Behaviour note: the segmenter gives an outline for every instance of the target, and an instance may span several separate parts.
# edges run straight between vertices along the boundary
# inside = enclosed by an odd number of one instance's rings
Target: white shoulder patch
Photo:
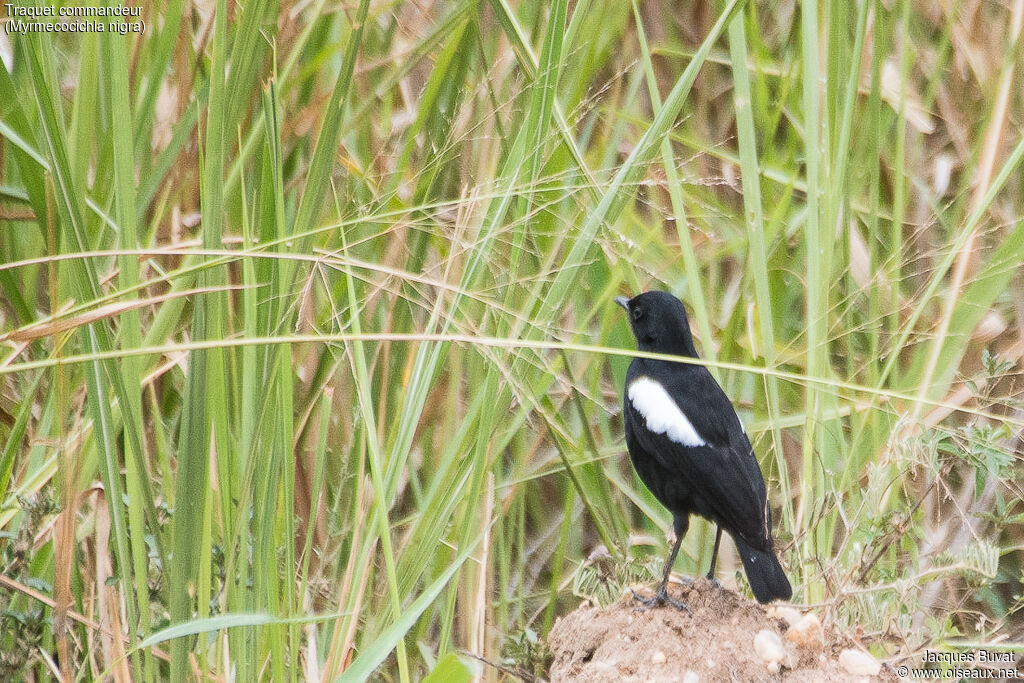
[[[643,416],[650,431],[665,435],[671,440],[682,445],[690,447],[703,446],[707,444],[700,436],[693,425],[660,383],[647,376],[640,376],[629,385],[627,395],[634,408]]]

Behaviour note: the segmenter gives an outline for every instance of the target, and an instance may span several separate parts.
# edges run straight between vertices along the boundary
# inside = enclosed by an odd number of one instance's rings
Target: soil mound
[[[778,608],[769,610],[726,589],[716,587],[702,577],[685,586],[670,586],[673,597],[687,601],[693,615],[666,606],[639,612],[629,594],[604,611],[587,603],[557,621],[549,634],[548,645],[555,657],[549,673],[552,681],[618,682],[622,681],[691,683],[719,681],[855,682],[899,680],[894,673],[854,647],[853,643],[825,632],[815,617],[810,617],[810,636],[802,638],[788,632],[804,628],[790,624],[803,615],[790,608],[783,619]],[[863,668],[880,668],[876,674],[866,673]]]

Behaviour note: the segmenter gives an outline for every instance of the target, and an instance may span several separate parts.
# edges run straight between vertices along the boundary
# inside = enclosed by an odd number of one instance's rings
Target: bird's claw
[[[721,589],[722,585],[718,579],[710,575],[706,577],[712,586],[717,589]]]
[[[680,611],[685,611],[692,616],[692,612],[687,604],[682,601],[676,600],[669,595],[665,586],[661,586],[653,597],[647,598],[640,596],[635,590],[631,590],[634,600],[638,602],[641,606],[636,608],[637,611],[644,612],[648,610],[662,605],[667,604]]]

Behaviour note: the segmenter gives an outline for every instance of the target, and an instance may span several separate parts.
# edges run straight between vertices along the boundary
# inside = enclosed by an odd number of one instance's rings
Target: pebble
[[[801,621],[804,617],[799,610],[787,605],[779,605],[769,608],[769,616],[780,618],[786,622],[788,626],[792,627]]]
[[[881,665],[872,655],[856,649],[844,649],[840,654],[838,660],[840,666],[848,673],[856,676],[860,675],[875,676],[880,672]]]
[[[785,656],[785,652],[782,641],[775,632],[768,630],[761,630],[756,635],[753,643],[755,652],[765,663],[768,667],[771,673],[777,673],[780,665]]]
[[[664,652],[659,650],[654,653],[651,659],[652,664],[657,665],[663,664],[668,660]]]
[[[824,636],[822,624],[816,615],[812,613],[808,613],[801,617],[799,621],[791,625],[786,634],[787,639],[801,647],[808,648],[819,648],[823,646],[824,640]]]

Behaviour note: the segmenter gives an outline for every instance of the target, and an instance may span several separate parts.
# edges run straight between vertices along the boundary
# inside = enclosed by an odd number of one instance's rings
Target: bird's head
[[[648,291],[629,299],[622,297],[616,297],[615,301],[624,308],[629,316],[631,327],[641,351],[664,353],[697,357],[684,305],[680,300],[668,292],[660,291]]]

